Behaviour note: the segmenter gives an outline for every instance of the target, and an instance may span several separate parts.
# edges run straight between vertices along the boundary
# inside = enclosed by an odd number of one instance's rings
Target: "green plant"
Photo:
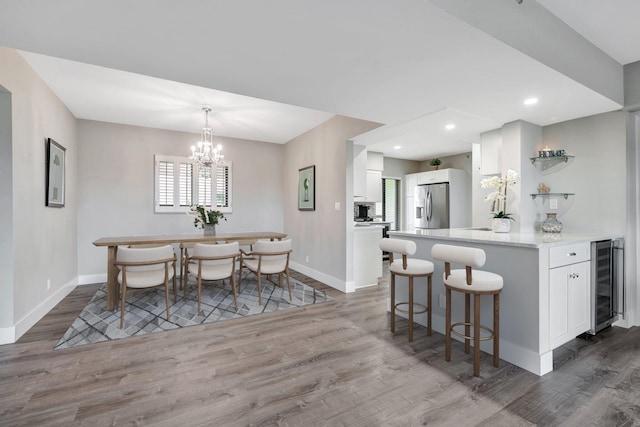
[[[430,165],[433,166],[439,166],[441,164],[441,160],[437,158],[430,160]]]
[[[220,219],[227,221],[222,212],[217,210],[207,209],[203,206],[199,205],[195,205],[190,207],[190,211],[186,213],[194,216],[194,226],[197,228],[204,228],[204,225],[217,225]]]

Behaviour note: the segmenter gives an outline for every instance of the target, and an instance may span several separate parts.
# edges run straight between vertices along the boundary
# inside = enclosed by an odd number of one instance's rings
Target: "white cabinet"
[[[378,171],[368,170],[366,173],[367,183],[366,202],[382,202],[382,172]]]
[[[481,150],[481,175],[492,175],[501,173],[501,158],[502,138],[501,129],[491,131],[480,134],[481,140],[480,148]]]
[[[353,258],[353,270],[355,289],[378,284],[378,278],[383,274],[382,263],[382,252],[379,246],[379,242],[383,234],[383,226],[374,225],[366,227],[355,227],[353,235],[353,249],[354,253]]]
[[[353,168],[354,172],[353,187],[353,193],[354,197],[362,198],[366,197],[367,187],[367,150],[365,146],[357,145],[354,144],[353,148],[354,152],[354,161]]]
[[[584,242],[579,244],[554,247],[550,248],[550,266],[556,268],[550,268],[549,272],[550,300],[550,345],[552,349],[557,347],[571,340],[590,329],[590,277],[589,244]]]
[[[367,170],[384,171],[384,158],[383,153],[367,151]]]
[[[403,214],[404,222],[401,227],[402,229],[407,230],[413,229],[414,227],[415,208],[414,201],[414,190],[417,185],[417,180],[419,173],[405,175],[403,184],[404,192],[403,191],[404,197]]]
[[[442,170],[430,171],[417,174],[417,185],[431,184],[438,183],[450,182],[450,173],[451,169],[444,169]]]

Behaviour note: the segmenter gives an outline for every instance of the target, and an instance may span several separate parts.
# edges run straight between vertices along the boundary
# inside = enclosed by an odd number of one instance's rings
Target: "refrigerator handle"
[[[426,216],[427,221],[431,221],[432,213],[432,199],[431,192],[429,192],[427,193],[426,202]]]

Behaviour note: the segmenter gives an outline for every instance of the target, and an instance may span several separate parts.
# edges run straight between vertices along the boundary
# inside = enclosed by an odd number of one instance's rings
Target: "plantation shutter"
[[[192,175],[193,165],[189,163],[180,163],[179,176],[179,205],[184,207],[185,206],[192,206]]]
[[[229,167],[225,165],[226,166],[218,166],[216,174],[216,206],[219,208],[225,208],[229,207]]]
[[[174,176],[173,169],[174,163],[170,161],[160,161],[158,164],[158,206],[174,206],[174,199],[173,195],[174,191]]]

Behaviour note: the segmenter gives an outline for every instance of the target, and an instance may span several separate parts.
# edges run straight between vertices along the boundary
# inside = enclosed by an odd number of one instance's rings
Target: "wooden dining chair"
[[[259,305],[262,305],[261,290],[261,279],[263,275],[269,275],[278,274],[280,287],[283,287],[283,275],[286,275],[288,289],[290,300],[292,300],[289,269],[289,258],[292,251],[292,240],[276,241],[259,240],[254,243],[251,252],[241,250],[240,275],[240,281],[243,281],[242,272],[244,266],[257,276],[258,296]]]
[[[115,265],[120,269],[117,280],[121,287],[121,310],[120,329],[124,327],[124,315],[127,290],[140,289],[165,286],[166,312],[168,321],[170,316],[169,289],[169,280],[173,280],[174,297],[176,292],[176,257],[171,244],[158,247],[132,248],[124,247],[118,249]]]
[[[234,299],[235,309],[238,310],[237,292],[236,283],[236,261],[240,258],[239,246],[237,242],[222,244],[203,244],[199,243],[194,245],[191,256],[187,251],[185,259],[185,276],[183,294],[186,298],[186,290],[188,274],[196,275],[197,281],[198,309],[198,314],[201,310],[201,295],[202,281],[215,281],[219,280],[230,279]]]

